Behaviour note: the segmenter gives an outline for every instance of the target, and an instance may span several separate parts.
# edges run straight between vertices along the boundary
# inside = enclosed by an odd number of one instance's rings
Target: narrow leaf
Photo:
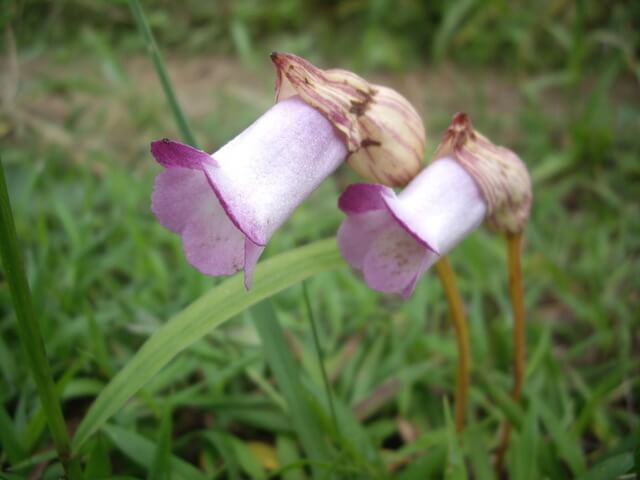
[[[270,301],[266,300],[254,307],[255,324],[263,346],[269,366],[287,403],[293,426],[301,441],[307,457],[313,462],[331,462],[331,455],[322,433],[322,429],[305,395],[305,390],[300,382],[298,365],[290,350],[283,332]],[[322,477],[322,472],[317,472],[314,477]]]
[[[139,0],[130,0],[130,6],[138,28],[143,38],[154,65],[157,74],[172,112],[182,136],[186,142],[193,146],[197,146],[196,141],[187,119],[180,107],[177,97],[173,88],[162,56],[154,37],[141,4]]]
[[[112,473],[107,441],[103,435],[98,435],[95,440],[94,444],[89,454],[84,474],[84,478],[87,480],[110,477]]]
[[[71,479],[80,478],[81,473],[77,464],[68,462],[70,454],[69,438],[58,397],[55,390],[55,385],[46,354],[44,342],[32,300],[30,290],[25,273],[18,241],[6,183],[3,164],[0,159],[0,255],[14,306],[16,315],[18,335],[34,380],[56,449]]]
[[[21,442],[20,442],[14,427],[13,421],[6,411],[3,405],[0,405],[0,445],[6,454],[11,464],[15,464],[25,458],[25,451]]]
[[[280,473],[284,480],[304,480],[305,477],[303,472],[301,460],[295,443],[289,436],[279,435],[276,440],[276,445],[279,461],[283,468]]]
[[[170,480],[171,476],[171,434],[172,430],[171,413],[171,409],[167,408],[163,414],[158,437],[158,441],[156,445],[153,461],[148,472],[148,480]]]
[[[576,476],[584,473],[586,469],[586,462],[578,440],[574,433],[564,427],[562,420],[557,417],[547,405],[539,404],[537,407],[541,418],[545,427],[553,440],[554,445],[560,457],[567,462],[572,471]]]

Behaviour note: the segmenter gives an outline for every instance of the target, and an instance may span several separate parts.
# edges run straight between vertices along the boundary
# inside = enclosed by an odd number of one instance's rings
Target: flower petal
[[[365,256],[376,237],[384,228],[394,221],[386,210],[386,209],[350,215],[341,225],[337,234],[337,241],[341,254],[349,263],[355,269],[362,270]]]
[[[392,189],[379,184],[369,184],[361,183],[350,185],[340,197],[338,203],[339,208],[344,212],[348,214],[354,214],[367,212],[373,210],[385,210],[385,203],[382,198],[384,194],[395,195]]]
[[[364,256],[363,271],[365,280],[370,287],[377,291],[400,294],[406,297],[412,293],[417,280],[424,272],[430,266],[437,260],[438,256],[424,247],[397,224],[393,223],[377,236]]]
[[[152,211],[164,227],[176,233],[181,233],[192,215],[204,204],[208,202],[216,202],[215,196],[212,191],[203,172],[182,168],[170,168],[157,175],[152,196]]]
[[[165,139],[155,141],[151,143],[151,152],[156,161],[167,168],[174,167],[180,167],[190,169],[202,170],[205,165],[212,165],[216,163],[211,156],[205,152],[188,145],[165,138]]]
[[[208,275],[230,275],[241,270],[244,265],[244,236],[231,222],[211,191],[210,190],[211,199],[190,218],[182,234],[183,249],[189,262],[201,272]]]
[[[243,241],[244,237],[228,218],[224,210],[220,205],[206,178],[204,172],[185,168],[169,168],[157,175],[152,199],[152,210],[162,225],[171,230],[182,235],[183,247],[188,261],[201,272],[210,275],[226,275],[234,273],[242,269],[244,261]]]

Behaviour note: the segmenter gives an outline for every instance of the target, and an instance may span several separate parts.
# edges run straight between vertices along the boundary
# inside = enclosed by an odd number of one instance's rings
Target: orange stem
[[[515,402],[520,400],[522,388],[524,382],[526,354],[525,333],[525,319],[523,283],[521,265],[522,232],[514,234],[507,234],[508,269],[509,273],[509,289],[514,321],[513,330],[514,355],[513,382],[511,396]],[[498,471],[502,471],[504,463],[504,457],[509,445],[512,426],[507,419],[503,425],[496,464]]]
[[[446,295],[455,329],[458,350],[459,354],[456,387],[455,410],[455,423],[456,431],[460,432],[464,429],[465,419],[465,415],[467,408],[471,358],[470,350],[469,335],[462,299],[457,286],[454,272],[447,257],[443,255],[436,265],[438,274]]]

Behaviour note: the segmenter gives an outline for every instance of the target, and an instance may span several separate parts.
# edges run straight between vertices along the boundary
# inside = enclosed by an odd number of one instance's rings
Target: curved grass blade
[[[155,375],[177,355],[227,320],[258,302],[275,294],[315,274],[335,269],[343,265],[333,237],[284,253],[259,264],[256,268],[253,287],[249,292],[245,291],[241,275],[237,275],[225,281],[177,314],[151,336],[129,362],[110,382],[99,395],[80,424],[73,439],[72,446],[75,451],[134,395]]]

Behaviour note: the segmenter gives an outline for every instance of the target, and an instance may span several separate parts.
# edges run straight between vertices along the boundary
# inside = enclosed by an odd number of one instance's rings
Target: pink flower
[[[166,169],[157,176],[152,197],[152,210],[162,225],[182,236],[183,248],[188,261],[206,275],[229,275],[244,269],[246,287],[250,288],[253,270],[270,237],[304,199],[346,159],[347,151],[343,138],[320,112],[297,97],[292,97],[276,104],[247,129],[213,154],[167,139],[155,141],[151,145],[152,155]]]
[[[474,129],[468,116],[462,112],[454,116],[434,156],[435,160],[412,180],[398,196],[387,186],[372,184],[358,184],[348,187],[339,200],[339,207],[348,215],[338,231],[338,245],[345,259],[357,270],[361,271],[367,284],[378,291],[410,296],[423,273],[486,219],[491,226],[503,232],[514,233],[522,230],[528,219],[532,200],[531,183],[526,166],[516,154],[507,148],[495,145]]]
[[[487,212],[486,205],[474,180],[453,158],[445,157],[435,161],[417,175],[398,196],[388,187],[376,184],[357,184],[349,186],[339,199],[339,208],[348,215],[338,231],[338,244],[342,254],[352,267],[361,272],[370,288],[382,292],[399,294],[406,298],[410,296],[423,273],[467,235],[481,224]]]

